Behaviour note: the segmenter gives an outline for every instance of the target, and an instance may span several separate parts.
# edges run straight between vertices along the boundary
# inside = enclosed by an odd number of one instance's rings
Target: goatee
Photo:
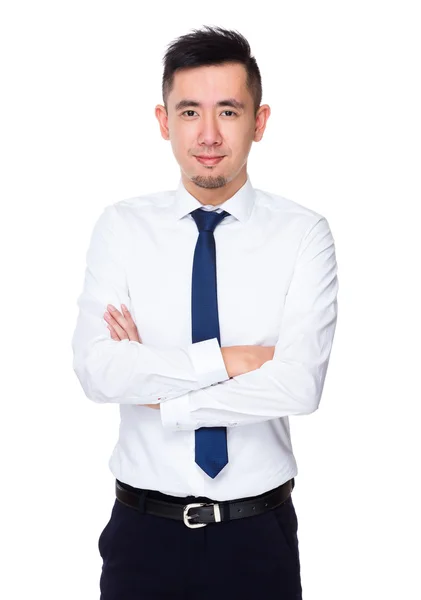
[[[215,188],[219,188],[224,186],[227,184],[227,180],[224,176],[220,175],[218,176],[195,176],[191,178],[191,181],[197,185],[198,187],[210,189]]]

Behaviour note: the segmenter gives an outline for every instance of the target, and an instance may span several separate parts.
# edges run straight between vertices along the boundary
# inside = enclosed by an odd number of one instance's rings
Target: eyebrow
[[[215,104],[216,107],[228,106],[240,110],[245,110],[245,103],[240,102],[233,98],[228,99],[222,100]],[[177,111],[183,108],[192,107],[202,107],[202,104],[196,101],[189,99],[185,99],[178,102],[175,106],[175,110]]]

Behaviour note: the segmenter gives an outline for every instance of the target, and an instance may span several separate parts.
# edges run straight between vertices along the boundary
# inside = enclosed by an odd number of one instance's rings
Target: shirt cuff
[[[198,379],[200,388],[203,388],[230,379],[226,368],[220,346],[217,337],[203,341],[194,343],[187,347],[187,351],[192,362]]]
[[[161,402],[160,407],[161,421],[164,428],[173,431],[196,429],[195,424],[191,416],[189,404],[190,394],[188,393],[181,396]]]

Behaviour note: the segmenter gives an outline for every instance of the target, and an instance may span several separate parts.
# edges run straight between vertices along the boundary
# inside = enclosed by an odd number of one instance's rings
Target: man
[[[177,190],[140,196],[107,206],[95,225],[88,251],[84,289],[78,300],[79,314],[73,339],[74,369],[87,397],[97,403],[118,403],[121,419],[119,438],[108,464],[116,483],[116,498],[110,518],[98,541],[103,564],[100,584],[102,600],[192,599],[298,599],[302,597],[296,515],[291,495],[297,470],[290,437],[288,416],[313,413],[319,406],[336,326],[338,281],[334,242],[327,220],[321,215],[284,197],[253,188],[246,170],[251,143],[261,141],[270,113],[269,105],[260,105],[262,92],[259,69],[246,40],[237,32],[207,26],[174,40],[164,58],[163,102],[155,108],[162,138],[170,141],[182,175]]]

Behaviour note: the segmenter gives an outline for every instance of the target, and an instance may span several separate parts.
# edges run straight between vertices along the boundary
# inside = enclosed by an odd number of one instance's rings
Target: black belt
[[[148,496],[148,490],[142,490],[138,488],[127,489],[116,479],[116,497],[121,503],[151,515],[169,518],[183,521],[188,528],[196,528],[205,526],[209,524],[258,515],[275,508],[287,500],[296,484],[293,478],[278,487],[268,492],[255,497],[250,497],[240,500],[197,502],[184,504],[180,498],[176,503]],[[160,494],[163,498],[167,495]],[[168,495],[169,499],[174,498]]]

